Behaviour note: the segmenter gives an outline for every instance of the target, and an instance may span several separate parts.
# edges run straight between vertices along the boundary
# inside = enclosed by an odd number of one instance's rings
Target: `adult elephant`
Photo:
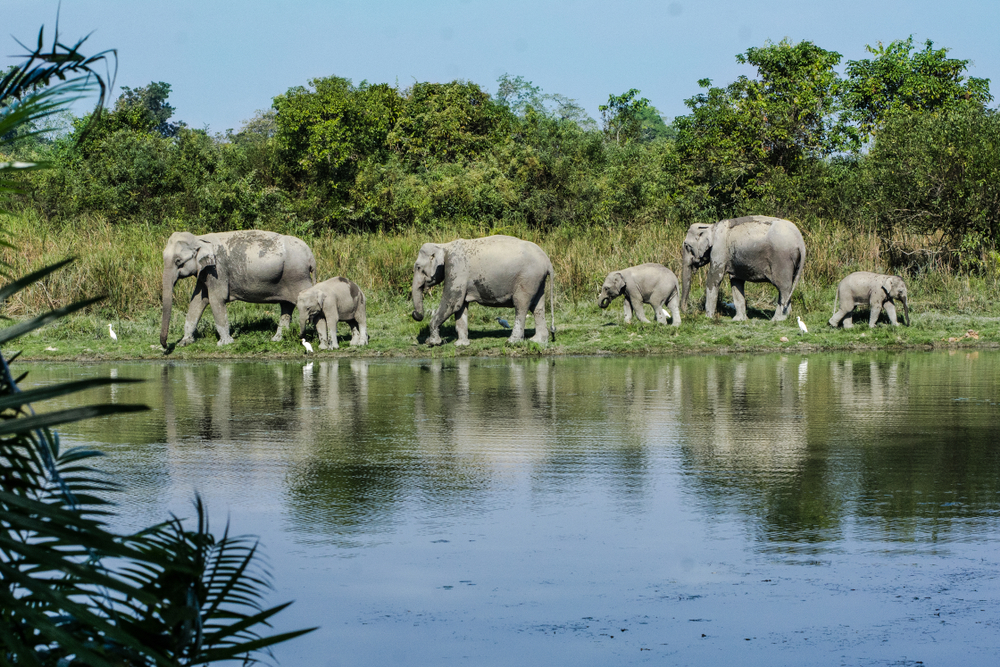
[[[281,341],[284,329],[289,325],[299,292],[312,287],[315,262],[312,250],[299,238],[259,230],[232,231],[197,236],[188,232],[175,232],[169,238],[163,252],[161,346],[166,347],[171,313],[173,288],[179,279],[196,275],[196,282],[185,321],[183,337],[177,345],[182,346],[192,343],[198,322],[206,307],[211,307],[221,346],[232,342],[228,324],[226,304],[232,301],[256,303],[279,303],[281,312],[278,327],[272,341]]]
[[[684,242],[682,254],[682,307],[686,312],[693,271],[709,263],[708,276],[706,282],[706,312],[709,317],[714,317],[719,285],[725,275],[729,275],[736,313],[733,321],[747,320],[744,282],[769,282],[779,290],[778,302],[772,321],[780,321],[788,318],[792,294],[802,275],[806,253],[803,237],[797,227],[791,221],[767,216],[748,216],[739,218],[723,220],[713,224],[695,224],[690,227]]]
[[[444,244],[426,243],[420,248],[415,265],[412,285],[413,319],[423,321],[423,294],[437,284],[444,283],[441,301],[430,322],[430,334],[426,344],[433,346],[442,344],[439,329],[443,322],[454,314],[458,336],[457,345],[469,345],[468,330],[468,305],[473,302],[495,307],[514,307],[515,321],[509,341],[513,343],[523,341],[527,312],[534,312],[535,334],[530,340],[540,344],[548,343],[550,331],[546,329],[544,298],[546,279],[555,277],[552,264],[545,252],[534,243],[508,236],[497,235],[478,239],[458,239]],[[550,309],[554,310],[554,281],[550,288]],[[553,326],[551,333],[554,340],[555,330]]]

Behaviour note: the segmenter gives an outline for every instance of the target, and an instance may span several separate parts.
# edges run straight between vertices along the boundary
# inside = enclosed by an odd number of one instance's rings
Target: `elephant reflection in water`
[[[557,432],[553,414],[554,401],[550,388],[551,360],[525,361],[509,360],[476,363],[474,370],[471,359],[463,358],[452,362],[432,361],[422,365],[418,376],[414,406],[416,430],[422,451],[462,455],[472,454],[489,467],[502,467],[543,459]]]
[[[688,362],[688,388],[683,394],[682,409],[686,415],[682,421],[690,431],[686,438],[686,444],[698,465],[713,469],[737,470],[749,476],[768,475],[775,470],[788,470],[800,465],[807,455],[807,412],[804,380],[808,377],[808,364],[783,356],[776,360],[772,357],[745,359],[695,359]]]
[[[831,362],[831,377],[839,395],[837,409],[843,413],[840,418],[854,427],[861,428],[869,427],[880,433],[885,433],[887,419],[892,419],[895,412],[892,407],[907,404],[909,400],[908,364],[894,355],[890,361],[879,361],[878,357],[866,360],[853,356]]]

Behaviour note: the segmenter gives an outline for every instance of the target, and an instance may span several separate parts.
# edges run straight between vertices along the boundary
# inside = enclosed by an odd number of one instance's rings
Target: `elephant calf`
[[[352,333],[351,346],[360,346],[368,343],[366,320],[366,297],[354,282],[342,277],[335,277],[320,283],[299,293],[296,306],[300,315],[300,331],[304,333],[307,323],[315,321],[321,349],[339,349],[336,332],[338,321],[347,321]]]
[[[670,309],[671,322],[673,326],[680,326],[680,296],[677,277],[669,268],[657,263],[647,263],[610,273],[605,280],[598,297],[598,304],[602,309],[607,308],[616,297],[625,294],[624,315],[626,324],[631,323],[631,317],[633,310],[641,322],[649,323],[643,311],[643,302],[652,305],[657,322],[666,324],[667,313],[664,307],[665,302]]]
[[[904,324],[909,325],[909,316],[906,285],[901,277],[861,271],[850,274],[839,283],[836,294],[834,308],[835,312],[828,322],[830,326],[837,327],[842,321],[844,329],[853,327],[852,314],[855,306],[868,304],[870,308],[869,327],[874,328],[883,307],[892,325],[898,325],[894,300],[900,300],[904,310]]]

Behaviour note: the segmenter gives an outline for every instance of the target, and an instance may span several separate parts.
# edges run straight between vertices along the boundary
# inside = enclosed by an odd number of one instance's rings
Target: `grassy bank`
[[[813,350],[882,347],[979,346],[1000,343],[1000,310],[995,301],[999,276],[965,276],[931,264],[907,276],[913,327],[837,330],[827,328],[837,281],[852,270],[886,271],[879,239],[826,221],[800,221],[809,255],[803,280],[793,298],[792,319],[782,323],[768,322],[776,292],[770,285],[747,285],[750,322],[732,323],[724,307],[720,318],[709,320],[695,307],[679,328],[634,323],[624,326],[620,298],[605,312],[595,306],[596,293],[607,272],[648,261],[660,261],[680,274],[680,248],[687,226],[677,224],[559,229],[548,234],[526,228],[486,228],[458,225],[421,232],[303,236],[317,257],[319,280],[342,274],[358,282],[368,297],[370,346],[356,350],[344,346],[337,354],[353,356],[391,356],[698,353],[713,351]],[[2,251],[9,275],[18,276],[71,255],[78,261],[4,304],[4,314],[17,320],[97,294],[108,295],[101,304],[17,341],[26,359],[115,359],[164,357],[159,345],[161,252],[167,236],[178,227],[117,226],[104,220],[82,220],[73,227],[52,227],[30,215],[8,216],[3,223],[18,249]],[[419,324],[410,318],[409,288],[416,251],[423,242],[491,234],[506,233],[537,242],[550,256],[557,272],[557,341],[543,349],[530,344],[509,346],[494,317],[510,317],[511,310],[473,306],[470,311],[471,347],[455,349],[453,321],[441,329],[447,345],[432,349],[418,343],[425,337],[427,320]],[[302,356],[297,325],[281,344],[269,341],[277,322],[277,307],[235,303],[228,308],[235,344],[219,349],[210,312],[203,315],[196,344],[171,351],[169,358],[261,357]],[[170,340],[179,340],[193,279],[177,283]],[[703,297],[703,269],[692,286],[692,305]],[[800,336],[793,316],[801,315],[811,333]],[[107,323],[111,322],[119,336],[117,345],[108,338]],[[436,305],[440,288],[428,295],[427,312]],[[722,301],[730,301],[728,284],[722,288]],[[346,340],[346,326],[340,325],[341,341]],[[920,239],[903,239],[912,245]]]

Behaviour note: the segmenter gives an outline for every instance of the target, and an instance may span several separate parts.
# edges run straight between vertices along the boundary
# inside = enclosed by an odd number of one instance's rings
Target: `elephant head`
[[[682,310],[687,311],[687,307],[693,270],[700,268],[709,262],[711,257],[713,225],[695,224],[690,226],[683,245],[682,254],[682,293],[681,306]]]
[[[173,289],[179,279],[191,276],[196,276],[203,270],[216,264],[214,244],[187,232],[175,232],[169,238],[163,252],[164,265],[162,279],[162,313],[160,343],[166,348],[171,313]]]
[[[300,327],[300,334],[304,335],[304,332],[308,324],[315,319],[318,314],[322,312],[326,295],[321,289],[309,289],[300,293],[297,300],[296,307],[299,313]]]
[[[882,289],[888,298],[900,301],[903,307],[904,315],[904,325],[910,326],[910,319],[908,307],[907,292],[906,286],[902,278],[895,276],[888,276],[882,285]]]
[[[413,319],[421,322],[423,318],[423,293],[443,281],[445,273],[445,248],[439,244],[425,243],[421,247],[414,265],[414,273],[412,285]]]
[[[613,272],[605,279],[598,297],[598,306],[603,309],[607,308],[612,301],[621,294],[625,288],[625,280],[621,272]]]

